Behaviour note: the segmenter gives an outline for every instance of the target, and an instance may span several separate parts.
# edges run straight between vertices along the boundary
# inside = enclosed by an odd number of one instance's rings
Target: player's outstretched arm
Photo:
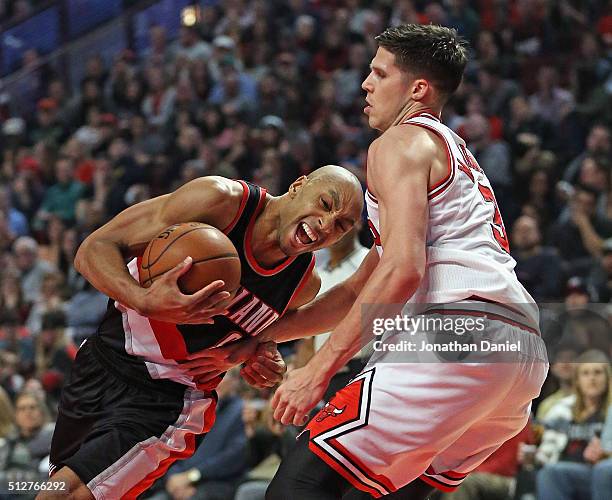
[[[305,305],[299,304],[292,304],[292,310],[260,334],[259,338],[263,341],[271,340],[277,342],[282,342],[304,338],[328,332],[334,329],[347,314],[361,290],[378,263],[379,259],[377,250],[373,247],[353,275]]]
[[[308,413],[320,399],[333,375],[359,350],[366,339],[362,338],[362,305],[404,304],[417,289],[425,270],[428,209],[427,192],[432,161],[436,154],[436,145],[416,127],[393,127],[371,146],[368,159],[369,173],[369,186],[379,201],[381,236],[384,253],[346,316],[335,329],[328,340],[306,366],[290,373],[287,380],[277,391],[273,399],[274,417],[284,424],[302,425]]]
[[[128,208],[90,235],[79,248],[74,263],[77,270],[100,291],[128,307],[151,318],[176,323],[205,323],[224,306],[223,301],[229,297],[229,293],[220,291],[224,283],[217,281],[192,295],[182,295],[177,285],[178,278],[188,270],[192,262],[188,259],[166,274],[147,289],[142,288],[130,275],[125,264],[125,258],[141,254],[149,242],[169,225],[194,221],[207,223],[221,229],[229,225],[238,209],[243,190],[239,183],[220,177],[203,177],[190,182],[170,194],[148,200]]]

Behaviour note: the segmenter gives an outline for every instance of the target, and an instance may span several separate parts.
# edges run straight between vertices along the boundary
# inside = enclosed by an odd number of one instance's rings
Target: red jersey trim
[[[260,199],[257,208],[250,221],[244,237],[244,247],[246,259],[251,268],[258,274],[265,276],[271,276],[283,270],[293,262],[297,256],[288,257],[275,267],[271,269],[264,268],[257,263],[252,252],[251,243],[252,233],[255,221],[263,209],[267,191],[263,188],[261,188]]]
[[[451,486],[443,483],[433,478],[427,476],[423,474],[419,477],[422,481],[435,488],[441,491],[449,493],[455,491],[460,485],[455,486]]]
[[[378,201],[376,197],[367,189],[366,191],[366,195],[373,203],[378,204]]]
[[[525,318],[527,318],[527,316],[517,309],[493,300],[484,298],[476,295],[473,295],[464,300],[470,301],[471,300],[484,302],[493,304],[502,308],[504,308],[512,312]]]
[[[238,211],[233,219],[227,227],[222,230],[223,234],[228,234],[234,227],[242,215],[248,199],[249,191],[248,185],[242,180],[236,181],[239,182],[243,188],[243,192],[240,204]]]
[[[160,462],[157,468],[149,473],[139,482],[122,496],[126,499],[135,499],[146,490],[160,477],[164,475],[172,464],[178,460],[183,460],[190,457],[194,454],[196,447],[195,433],[190,433],[185,435],[185,448],[182,450],[174,450],[170,452],[169,456]],[[216,402],[214,402],[205,410],[204,419],[204,426],[201,433],[207,433],[211,429],[215,419]]]
[[[305,286],[313,271],[316,260],[314,252],[311,257],[311,261],[304,276],[301,279],[298,285],[291,296],[286,306],[280,316],[284,315],[291,304],[293,300]]]
[[[447,166],[448,171],[447,175],[428,190],[428,199],[430,200],[442,194],[452,183],[455,177],[455,165],[453,156],[451,151],[451,147],[444,135],[433,127],[421,123],[405,122],[403,123],[428,129],[442,139],[446,146]]]
[[[379,491],[372,487],[366,485],[359,480],[339,462],[337,461],[310,441],[309,444],[309,449],[314,453],[328,465],[343,477],[357,489],[368,493],[375,498],[380,498],[383,496]]]
[[[147,318],[149,322],[150,326],[159,346],[161,353],[165,359],[174,360],[184,360],[189,354],[183,337],[175,324],[159,321],[151,318]]]

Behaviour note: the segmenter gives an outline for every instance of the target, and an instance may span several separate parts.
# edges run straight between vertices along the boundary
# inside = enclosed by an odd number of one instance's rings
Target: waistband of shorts
[[[537,336],[541,337],[539,326],[528,316],[516,307],[511,306],[479,297],[475,296],[471,296],[464,300],[457,302],[430,306],[426,308],[421,314],[430,314],[470,316],[482,317],[492,321],[499,321],[513,326],[519,329]]]
[[[86,345],[89,345],[94,356],[106,370],[117,378],[146,390],[150,390],[173,396],[179,394],[183,394],[188,387],[182,384],[169,380],[162,379],[158,380],[148,379],[137,373],[128,364],[122,365],[121,356],[110,348],[104,345],[104,343],[96,333],[86,340]]]

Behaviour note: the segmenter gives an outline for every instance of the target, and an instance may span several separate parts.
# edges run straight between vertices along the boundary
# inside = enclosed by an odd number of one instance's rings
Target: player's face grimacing
[[[290,189],[290,195],[294,187],[292,200],[281,216],[279,236],[281,248],[286,255],[294,255],[315,250],[332,245],[343,237],[354,225],[361,215],[362,207],[362,193],[358,182],[352,182],[346,179],[323,176],[310,179],[302,178],[295,182]]]
[[[371,71],[362,84],[362,88],[366,93],[364,112],[367,116],[370,127],[383,131],[391,127],[402,112],[409,99],[410,80],[405,73],[401,71],[395,63],[395,55],[386,49],[379,47],[375,56],[370,64]]]

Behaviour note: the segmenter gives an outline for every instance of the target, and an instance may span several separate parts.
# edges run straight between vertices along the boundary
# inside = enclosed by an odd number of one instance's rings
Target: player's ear
[[[430,88],[429,82],[427,80],[419,78],[414,80],[411,85],[412,99],[416,101],[420,101],[423,100]]]
[[[288,191],[289,195],[292,199],[296,196],[306,182],[307,181],[307,177],[303,175],[294,181],[290,186]]]

